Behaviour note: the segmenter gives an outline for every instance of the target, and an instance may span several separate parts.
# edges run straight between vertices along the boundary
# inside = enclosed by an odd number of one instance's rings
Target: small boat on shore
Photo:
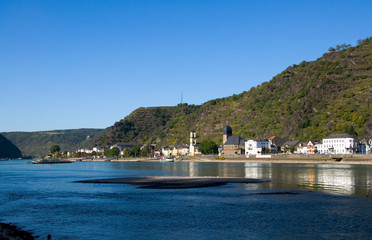
[[[160,159],[160,162],[174,162],[174,158],[170,157],[164,157]]]

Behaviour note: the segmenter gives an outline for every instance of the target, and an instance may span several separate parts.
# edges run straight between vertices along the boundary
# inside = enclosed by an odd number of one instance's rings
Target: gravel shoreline
[[[268,182],[268,180],[255,179],[249,178],[237,178],[233,177],[229,178],[225,177],[186,177],[152,176],[148,176],[146,177],[128,177],[120,178],[100,179],[77,181],[79,183],[84,183],[107,184],[125,184],[136,185],[140,188],[163,189],[173,189],[194,188],[198,188],[220,186],[230,183],[261,183]]]
[[[365,165],[372,165],[372,153],[367,155],[273,155],[270,157],[263,156],[259,158],[252,156],[248,158],[244,156],[222,156],[226,159],[222,160],[217,158],[217,156],[192,156],[177,157],[173,160],[176,162],[204,162],[233,163],[278,163],[301,164],[342,164]],[[158,162],[161,160],[149,158],[108,158],[106,159],[68,159],[71,161],[100,161],[123,162]],[[341,160],[337,161],[336,158],[341,158]]]

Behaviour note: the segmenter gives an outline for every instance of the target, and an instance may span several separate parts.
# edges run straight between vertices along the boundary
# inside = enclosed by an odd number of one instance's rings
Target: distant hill
[[[56,144],[60,145],[62,151],[72,151],[81,148],[93,147],[93,143],[96,137],[100,137],[100,134],[104,134],[104,130],[100,129],[76,129],[72,130],[59,130],[51,131],[29,132],[13,132],[1,133],[19,147],[22,152],[22,155],[27,156],[33,156],[35,157],[44,155],[49,153],[50,146]]]
[[[9,159],[15,158],[19,158],[22,156],[21,152],[16,145],[15,145],[10,141],[2,135],[0,133],[0,159],[3,158]]]
[[[184,104],[172,107],[139,108],[107,130],[106,134],[97,140],[95,144],[109,145],[123,141],[135,141],[139,143],[153,143],[163,145],[169,145],[179,143],[188,143],[189,132],[194,129],[199,137],[198,141],[208,138],[222,143],[221,135],[223,127],[227,124],[231,126],[234,134],[239,134],[244,138],[267,137],[273,135],[299,140],[320,139],[332,133],[350,133],[359,138],[372,136],[372,39],[359,40],[359,45],[355,47],[344,45],[333,48],[315,61],[307,62],[302,62],[289,67],[269,81],[240,94],[225,98],[212,100],[198,106]],[[234,84],[231,80],[225,84]]]

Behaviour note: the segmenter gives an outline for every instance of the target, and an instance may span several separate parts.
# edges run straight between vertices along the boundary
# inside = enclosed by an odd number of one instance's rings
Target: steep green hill
[[[189,132],[194,129],[199,137],[198,141],[209,138],[221,143],[222,128],[227,124],[233,128],[234,134],[239,134],[244,138],[265,137],[275,135],[299,140],[320,139],[332,133],[351,133],[359,137],[372,137],[372,38],[361,41],[357,47],[344,46],[330,51],[315,61],[309,62],[302,62],[289,67],[271,80],[238,95],[209,101],[199,106],[180,105],[175,107],[140,108],[107,130],[106,134],[96,144],[108,145],[122,141],[136,141],[140,143],[155,143],[163,145],[168,145],[178,143],[188,143]]]
[[[61,146],[61,151],[71,151],[76,150],[79,148],[92,147],[96,137],[100,137],[100,134],[104,134],[104,131],[101,129],[78,129],[74,130],[59,130],[53,131],[31,132],[15,132],[1,133],[19,147],[22,152],[23,156],[41,156],[49,153],[49,149],[51,145],[57,144]]]
[[[107,133],[100,138],[96,143],[96,145],[100,145],[109,146],[118,142],[136,142],[142,144],[146,144],[162,142],[180,143],[184,140],[181,136],[191,128],[192,126],[190,122],[184,121],[189,118],[191,114],[196,112],[201,107],[193,105],[180,104],[175,107],[164,107],[142,108],[137,109],[128,116],[107,129]],[[173,135],[168,135],[168,130],[174,128],[174,132]]]
[[[16,145],[15,145],[10,141],[2,135],[0,133],[0,159],[3,158],[9,159],[10,158],[18,158],[22,156],[21,153],[21,152]]]

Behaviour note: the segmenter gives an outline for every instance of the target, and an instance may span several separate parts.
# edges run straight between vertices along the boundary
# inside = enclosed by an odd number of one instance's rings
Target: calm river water
[[[53,239],[300,239],[372,239],[372,166],[354,165],[283,164],[253,163],[200,163],[116,162],[78,162],[70,164],[44,164],[34,165],[22,160],[0,161],[0,222],[11,222],[45,239],[47,234],[51,234]],[[241,177],[269,179],[270,183],[250,184],[230,184],[218,187],[191,189],[140,189],[130,185],[112,184],[97,184],[75,183],[74,181],[100,178],[146,176],[152,175]]]

